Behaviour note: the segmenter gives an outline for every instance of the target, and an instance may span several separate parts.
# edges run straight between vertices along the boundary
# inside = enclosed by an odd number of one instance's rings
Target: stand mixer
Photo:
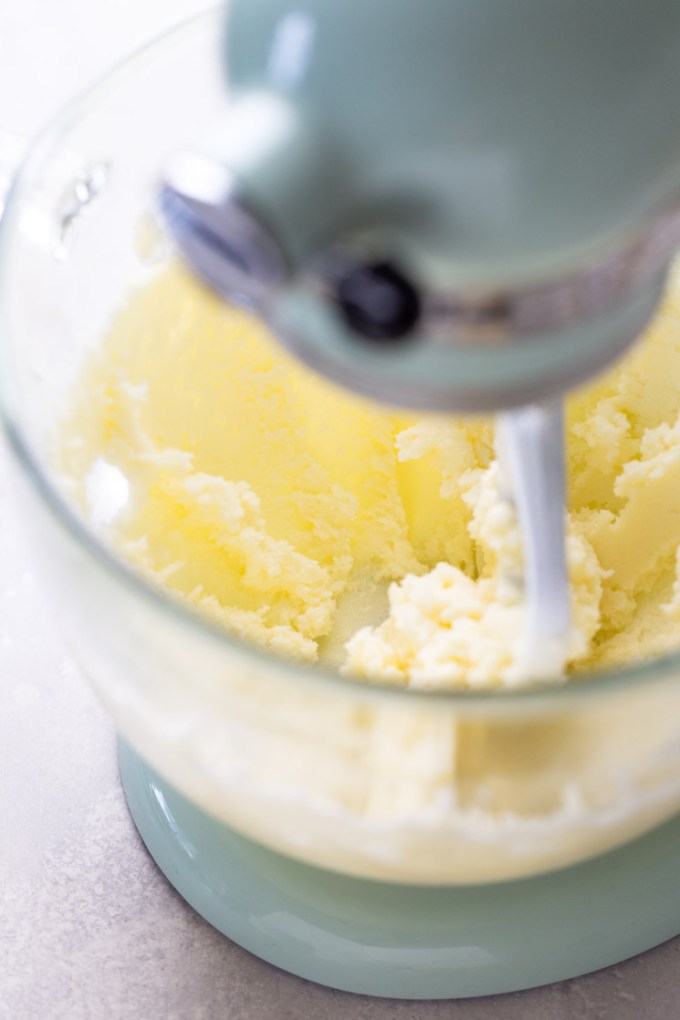
[[[526,598],[530,607],[525,674],[539,681],[560,673],[569,623],[564,557],[563,393],[615,361],[636,338],[656,305],[680,231],[680,12],[662,1],[548,5],[538,0],[323,5],[233,0],[228,17],[227,60],[232,96],[228,108],[208,66],[224,18],[203,14],[131,60],[36,143],[14,186],[3,221],[0,266],[4,415],[33,545],[62,612],[65,635],[119,729],[121,775],[131,813],[152,855],[181,894],[217,928],[261,958],[309,979],[354,992],[413,998],[474,996],[536,986],[618,962],[678,933],[677,861],[680,850],[680,659],[676,654],[575,681],[512,691],[418,691],[339,678],[337,671],[284,659],[219,629],[145,582],[83,518],[50,458],[52,434],[75,374],[127,294],[147,282],[167,255],[163,237],[150,261],[139,254],[139,225],[159,195],[166,222],[191,265],[222,295],[255,309],[294,353],[339,382],[387,403],[441,413],[497,413],[505,476],[500,497],[515,502],[524,533]],[[454,811],[371,815],[354,805],[355,794],[425,789],[432,775],[417,738],[425,733],[441,749]],[[484,797],[498,789],[503,808],[483,817]],[[465,774],[456,773],[457,749],[466,745]],[[152,360],[162,356],[163,337],[152,336]]]
[[[347,4],[333,11],[323,2],[299,9],[278,1],[231,4],[226,44],[233,108],[205,152],[181,152],[169,163],[160,202],[181,251],[198,273],[228,300],[249,302],[293,353],[334,380],[374,399],[431,412],[497,413],[506,498],[516,505],[523,538],[528,625],[521,673],[538,680],[562,673],[569,633],[569,597],[564,541],[563,393],[616,361],[639,335],[658,302],[668,264],[680,239],[680,117],[675,99],[680,81],[680,14],[661,1],[643,7],[637,2],[565,5],[448,2]]]

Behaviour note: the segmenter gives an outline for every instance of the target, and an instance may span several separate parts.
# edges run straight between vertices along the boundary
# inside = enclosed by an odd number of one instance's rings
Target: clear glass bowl
[[[208,12],[144,49],[79,101],[36,143],[15,182],[1,226],[0,303],[5,426],[17,469],[18,492],[32,544],[73,648],[121,733],[156,770],[201,807],[238,830],[285,853],[350,874],[407,882],[473,883],[533,874],[586,858],[635,837],[667,818],[680,807],[680,655],[604,676],[590,676],[564,689],[476,695],[415,692],[341,678],[329,670],[291,663],[235,639],[161,595],[108,551],[70,505],[63,480],[52,467],[51,446],[60,408],[84,354],[96,343],[126,294],[156,271],[167,253],[159,237],[140,242],[159,170],[169,152],[208,131],[222,113],[225,99],[219,64],[219,15]]]

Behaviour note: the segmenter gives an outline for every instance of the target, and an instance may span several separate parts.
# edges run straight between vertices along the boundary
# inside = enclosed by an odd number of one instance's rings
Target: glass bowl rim
[[[367,679],[344,674],[326,665],[285,658],[224,629],[206,617],[187,609],[112,553],[84,523],[50,479],[21,427],[20,415],[13,413],[7,358],[3,357],[3,369],[0,375],[0,418],[10,450],[23,474],[59,528],[66,532],[115,584],[150,605],[155,610],[167,614],[201,640],[208,640],[265,666],[269,672],[282,672],[282,681],[324,683],[347,695],[374,695],[416,705],[441,703],[464,712],[510,708],[543,709],[574,705],[585,699],[666,678],[674,671],[680,672],[680,650],[629,665],[578,673],[563,684],[539,683],[513,688],[491,688],[482,690],[406,687],[375,678]],[[2,299],[18,216],[26,184],[60,147],[71,126],[84,120],[99,97],[108,92],[122,77],[189,30],[223,16],[223,5],[211,5],[172,25],[131,52],[73,98],[31,142],[10,187],[0,222],[0,354],[11,348]]]

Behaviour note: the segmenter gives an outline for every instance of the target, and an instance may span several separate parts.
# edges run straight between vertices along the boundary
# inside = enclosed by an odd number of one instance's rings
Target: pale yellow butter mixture
[[[354,674],[425,687],[515,686],[523,682],[518,658],[525,611],[520,587],[506,580],[521,573],[521,546],[512,508],[498,498],[493,430],[489,421],[409,417],[379,409],[337,390],[294,363],[253,319],[210,296],[175,266],[133,295],[77,378],[60,441],[62,468],[76,497],[118,551],[155,583],[226,628],[284,655],[312,661],[320,658]],[[680,585],[675,564],[680,544],[680,275],[676,270],[658,318],[633,353],[603,379],[571,400],[568,411],[569,496],[568,549],[574,627],[570,647],[569,672],[650,657],[680,645]],[[100,480],[115,478],[119,499],[103,512]]]

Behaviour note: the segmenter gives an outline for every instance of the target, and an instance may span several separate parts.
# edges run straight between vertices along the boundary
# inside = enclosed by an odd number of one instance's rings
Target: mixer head
[[[226,47],[232,102],[225,122],[202,151],[179,153],[166,168],[161,208],[181,250],[202,277],[228,299],[247,302],[269,321],[275,334],[305,362],[346,386],[388,403],[421,409],[467,413],[507,409],[556,396],[607,366],[634,342],[657,304],[669,261],[680,239],[680,6],[661,0],[574,0],[570,3],[535,0],[459,0],[310,2],[298,9],[281,0],[230,0]]]

